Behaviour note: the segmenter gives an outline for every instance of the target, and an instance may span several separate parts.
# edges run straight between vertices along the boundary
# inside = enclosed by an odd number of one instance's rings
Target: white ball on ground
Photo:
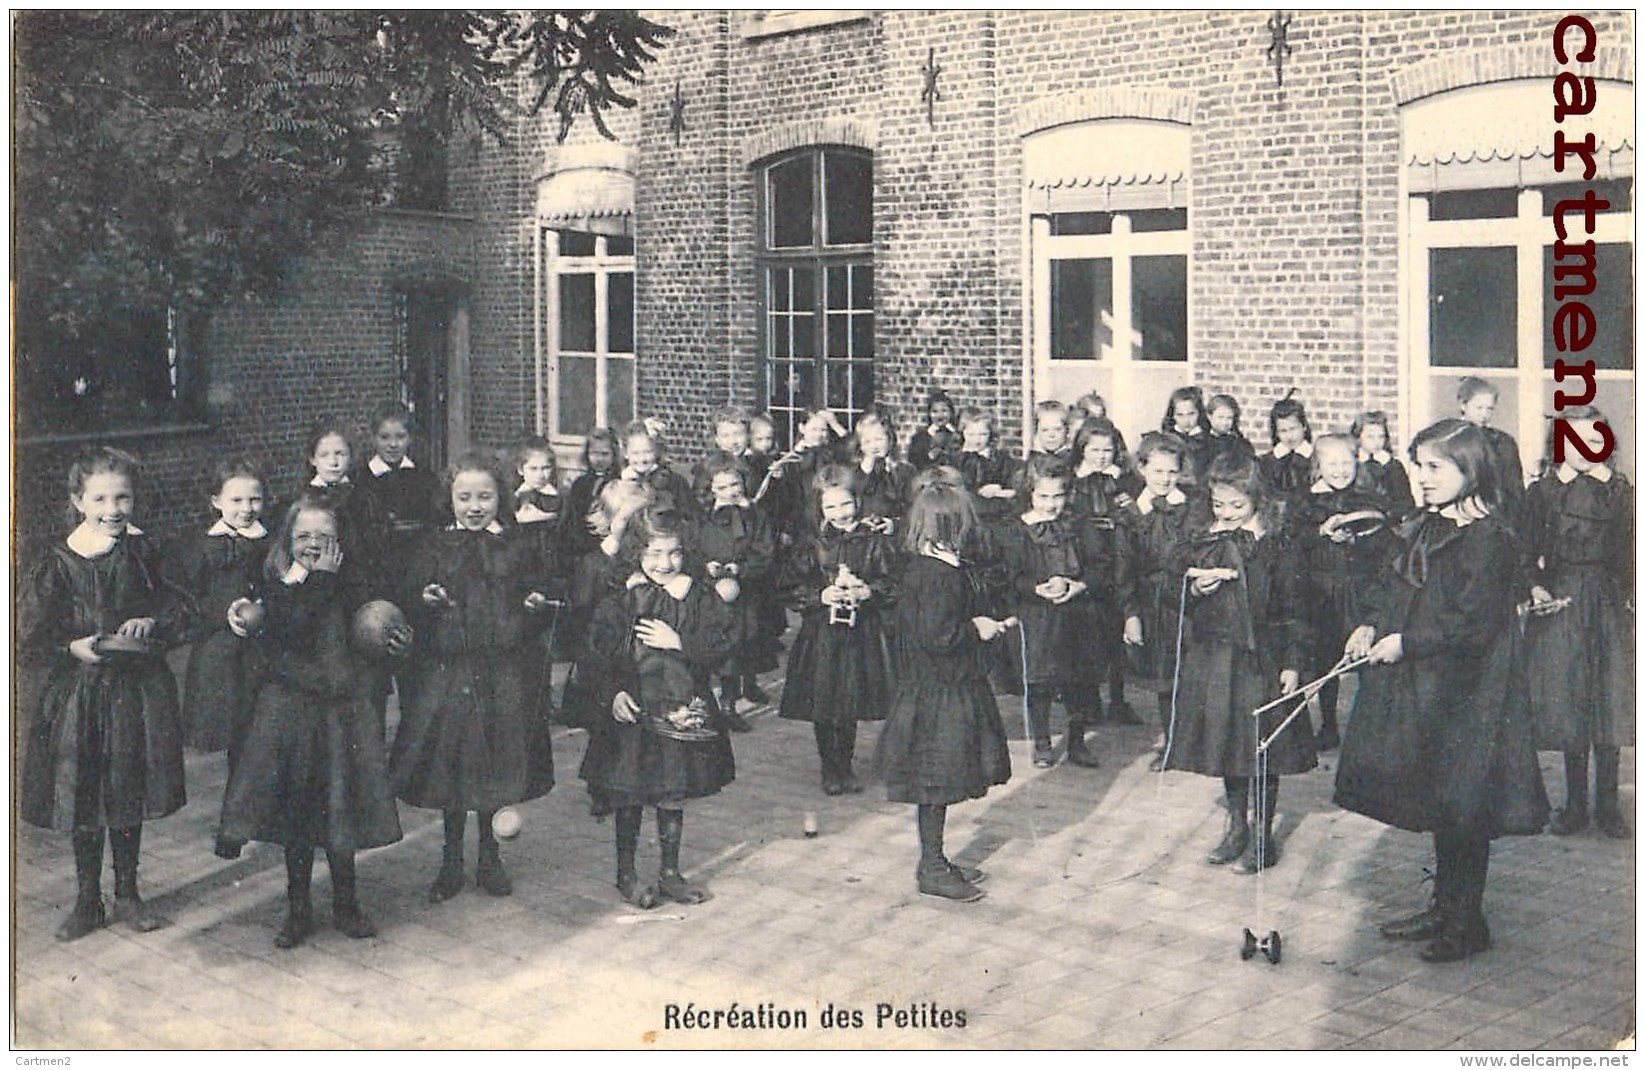
[[[522,829],[522,820],[518,811],[510,807],[505,807],[494,814],[492,821],[492,830],[498,838],[508,840],[515,838]]]

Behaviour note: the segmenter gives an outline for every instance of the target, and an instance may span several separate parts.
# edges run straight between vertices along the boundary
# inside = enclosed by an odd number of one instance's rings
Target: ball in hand
[[[388,642],[391,634],[397,634],[408,626],[402,611],[394,603],[380,599],[364,603],[357,612],[354,619],[352,631],[354,645],[357,651],[376,656],[384,656],[389,653]]]

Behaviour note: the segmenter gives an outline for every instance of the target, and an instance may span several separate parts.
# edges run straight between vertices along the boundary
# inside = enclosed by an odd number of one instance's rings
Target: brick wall
[[[153,533],[169,537],[209,523],[212,468],[227,455],[246,454],[259,460],[267,470],[271,493],[286,501],[306,476],[304,442],[312,423],[333,418],[352,426],[363,443],[370,409],[395,395],[394,286],[405,279],[468,278],[473,274],[472,223],[460,217],[408,212],[382,212],[364,221],[358,231],[322,242],[293,276],[284,294],[267,304],[230,306],[214,313],[204,339],[209,415],[207,429],[129,434],[71,441],[18,442],[13,481],[14,537],[25,547],[62,532],[67,499],[64,481],[72,459],[90,443],[107,442],[133,452],[143,464],[137,522]]]

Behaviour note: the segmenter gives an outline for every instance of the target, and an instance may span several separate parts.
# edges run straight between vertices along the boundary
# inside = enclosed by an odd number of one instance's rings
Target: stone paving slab
[[[722,794],[687,808],[684,868],[716,894],[708,904],[638,913],[615,897],[611,824],[591,819],[576,771],[586,737],[563,729],[555,736],[559,786],[522,810],[524,833],[504,847],[516,894],[495,900],[472,888],[438,906],[425,901],[440,854],[439,814],[402,807],[405,841],[359,857],[361,896],[381,936],[352,942],[331,929],[325,865],[316,866],[317,936],[294,952],[272,947],[285,880],[279,849],[257,844],[232,863],[209,851],[225,774],[221,756],[188,755],[189,807],[144,829],[143,888],[175,924],[152,935],[111,928],[64,946],[51,935],[75,893],[67,838],[24,826],[15,830],[12,1041],[17,1049],[187,1048],[308,1049],[614,1047],[1015,1048],[1352,1050],[1610,1047],[1636,1031],[1635,847],[1596,836],[1515,838],[1494,844],[1487,902],[1496,948],[1458,965],[1432,966],[1375,934],[1378,923],[1425,904],[1429,838],[1391,830],[1330,805],[1332,766],[1284,781],[1279,806],[1280,865],[1254,878],[1202,863],[1221,831],[1220,781],[1146,771],[1150,730],[1105,725],[1095,733],[1102,769],[1031,769],[1015,699],[1000,699],[1012,735],[1014,779],[982,800],[949,810],[948,853],[989,871],[986,900],[958,905],[917,895],[912,874],[917,851],[911,808],[887,803],[876,783],[863,796],[828,798],[819,791],[811,731],[756,710],[753,733],[735,737],[739,779]],[[791,1028],[684,1029],[669,1007],[727,1011],[788,1015]],[[1281,931],[1285,955],[1278,967],[1237,956],[1242,929]],[[654,834],[648,817],[641,849],[641,874],[656,867]],[[1563,794],[1559,756],[1543,755],[1550,795]],[[867,770],[877,728],[862,726],[858,770]],[[1633,805],[1633,751],[1624,752],[1625,804]],[[802,836],[805,813],[816,814],[820,836]]]

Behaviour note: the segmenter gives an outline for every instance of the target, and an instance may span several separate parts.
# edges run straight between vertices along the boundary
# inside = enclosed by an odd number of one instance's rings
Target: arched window
[[[1594,359],[1599,370],[1598,402],[1623,443],[1633,439],[1633,86],[1599,80],[1594,114],[1567,120],[1567,136],[1576,141],[1592,130],[1597,145],[1595,178],[1583,182],[1581,161],[1569,159],[1564,172],[1555,171],[1553,110],[1548,79],[1526,79],[1463,88],[1416,101],[1400,112],[1407,195],[1404,229],[1407,428],[1415,429],[1458,412],[1455,390],[1463,376],[1482,377],[1499,389],[1494,425],[1516,436],[1527,473],[1542,457],[1554,390],[1552,367],[1557,356],[1551,329],[1555,310],[1555,206],[1590,189],[1610,207],[1596,215],[1594,233],[1587,235],[1580,211],[1567,216],[1571,242],[1594,241],[1591,268],[1565,258],[1559,263],[1561,285],[1573,269],[1592,275],[1593,290],[1582,297],[1600,325],[1594,344],[1575,359]]]
[[[766,162],[757,168],[760,230],[757,238],[765,405],[777,421],[779,440],[791,444],[804,409],[824,406],[841,413],[849,425],[872,404],[874,393],[874,304],[872,156],[863,150],[837,146],[810,148]]]

